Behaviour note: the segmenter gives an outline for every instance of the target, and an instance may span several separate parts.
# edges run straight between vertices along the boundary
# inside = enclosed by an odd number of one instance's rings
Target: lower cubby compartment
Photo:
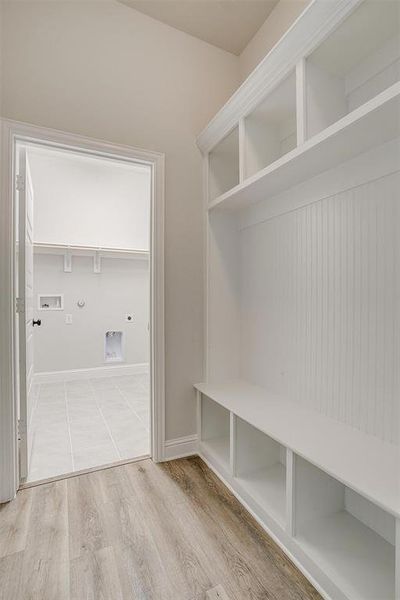
[[[239,418],[236,418],[235,439],[235,480],[258,505],[284,528],[286,520],[286,449],[271,438]]]
[[[343,592],[349,600],[395,600],[395,521],[394,517],[300,457],[295,458],[295,535],[297,542],[302,549],[315,563]]]
[[[230,460],[230,412],[206,396],[202,396],[201,403],[201,443],[204,450],[205,450],[226,469],[229,470]]]

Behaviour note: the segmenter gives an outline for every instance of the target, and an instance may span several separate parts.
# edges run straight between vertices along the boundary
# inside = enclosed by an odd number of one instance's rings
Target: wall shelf
[[[149,260],[149,251],[140,249],[116,248],[96,247],[75,245],[57,244],[34,242],[34,254],[47,254],[63,256],[64,264],[64,272],[68,273],[72,272],[72,257],[76,256],[93,258],[93,272],[97,274],[101,274],[101,268],[102,258],[107,258],[135,260]]]
[[[209,210],[217,208],[228,210],[240,209],[282,192],[325,171],[353,158],[374,146],[380,145],[400,135],[400,83],[397,83],[368,102],[267,167],[209,203]]]
[[[149,251],[140,249],[117,248],[95,247],[75,245],[57,244],[34,242],[34,252],[38,254],[50,254],[63,255],[67,253],[74,256],[93,256],[98,252],[102,257],[113,258],[125,258],[130,259],[132,258],[148,260],[149,256]]]

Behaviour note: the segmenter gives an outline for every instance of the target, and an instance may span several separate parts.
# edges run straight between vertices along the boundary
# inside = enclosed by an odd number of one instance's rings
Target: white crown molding
[[[232,96],[213,118],[197,138],[197,144],[202,153],[207,153],[238,124],[239,120],[244,117],[255,108],[267,93],[273,89],[279,82],[295,68],[298,61],[309,54],[362,0],[314,0],[305,10]]]

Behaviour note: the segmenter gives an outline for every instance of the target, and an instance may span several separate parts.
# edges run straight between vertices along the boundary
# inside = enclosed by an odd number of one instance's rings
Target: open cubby
[[[365,0],[316,49],[307,59],[306,68],[307,134],[310,138],[395,83],[400,80],[400,3],[395,0],[387,0],[383,3],[372,0]]]
[[[284,527],[286,520],[286,449],[271,438],[241,419],[237,417],[236,424],[235,446],[236,450],[235,473],[238,482],[255,501],[269,514]]]
[[[213,200],[238,184],[240,179],[239,172],[239,131],[237,127],[220,142],[219,142],[209,154],[209,199]]]
[[[294,71],[258,105],[255,110],[245,118],[245,129],[244,150],[245,176],[248,177],[256,173],[296,147],[297,143],[296,126],[296,81]]]
[[[355,600],[395,600],[395,518],[324,472],[300,457],[296,457],[295,466],[295,533],[297,541],[305,553],[332,579],[348,598]]]
[[[203,446],[224,468],[228,469],[230,464],[230,413],[224,408],[205,396],[203,396],[201,402],[201,441]]]

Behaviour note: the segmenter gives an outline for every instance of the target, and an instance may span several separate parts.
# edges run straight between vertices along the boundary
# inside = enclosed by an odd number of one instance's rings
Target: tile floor
[[[34,481],[142,455],[148,455],[150,451],[150,415],[149,374],[138,374],[131,376],[120,376],[82,380],[67,381],[58,383],[39,384],[35,386],[33,411],[31,423],[32,447],[28,481]]]

